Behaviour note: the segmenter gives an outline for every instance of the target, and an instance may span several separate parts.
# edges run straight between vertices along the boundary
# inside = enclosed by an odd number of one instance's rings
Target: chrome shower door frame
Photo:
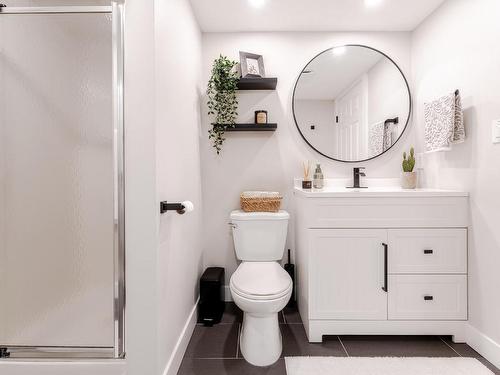
[[[113,83],[112,91],[113,113],[113,146],[114,180],[113,197],[114,201],[113,226],[114,243],[113,248],[114,267],[113,290],[114,348],[94,347],[25,347],[13,346],[7,348],[11,358],[1,358],[0,360],[37,359],[84,359],[125,358],[125,216],[124,148],[124,0],[111,0],[111,6],[64,6],[30,7],[0,7],[0,14],[16,14],[21,15],[32,14],[73,14],[77,13],[112,14],[112,47],[113,63],[112,67]]]
[[[63,14],[86,13],[111,13],[113,6],[54,6],[32,7],[28,6],[20,7],[12,7],[0,7],[0,14]]]
[[[125,188],[124,165],[124,6],[123,2],[112,1],[112,8],[113,33],[112,38],[113,48],[113,116],[114,142],[114,174],[115,178],[114,191],[114,204],[115,210],[114,233],[114,334],[114,358],[121,358],[125,356],[125,241]]]

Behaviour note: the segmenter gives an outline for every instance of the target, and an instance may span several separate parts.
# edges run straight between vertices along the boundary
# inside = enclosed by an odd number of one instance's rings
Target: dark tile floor
[[[307,340],[300,316],[296,310],[287,308],[280,314],[280,326],[283,338],[283,350],[282,357],[275,365],[268,367],[255,367],[249,364],[242,358],[238,345],[238,340],[242,319],[242,312],[232,303],[227,303],[225,312],[221,323],[212,327],[196,326],[179,371],[178,375],[282,375],[286,374],[284,356],[337,356],[341,357],[352,356],[413,356],[436,357],[473,357],[478,359],[492,370],[496,375],[500,375],[500,371],[488,362],[466,344],[454,344],[449,337],[427,336],[330,336],[324,337],[323,343],[310,344]]]

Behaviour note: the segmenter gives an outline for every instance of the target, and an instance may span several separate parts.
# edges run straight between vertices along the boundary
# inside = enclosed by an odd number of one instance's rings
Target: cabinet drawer
[[[390,275],[389,280],[388,303],[388,316],[389,320],[467,320],[467,275]]]
[[[457,228],[468,227],[468,198],[464,196],[441,196],[419,197],[402,196],[390,197],[375,193],[371,196],[318,198],[297,198],[297,214],[299,221],[299,225],[308,228],[420,228],[426,227],[443,228]],[[349,189],[345,189],[347,193]]]
[[[389,273],[394,274],[411,274],[434,273],[438,274],[449,273],[467,273],[467,229],[462,228],[458,229],[390,229],[388,234],[389,248]]]

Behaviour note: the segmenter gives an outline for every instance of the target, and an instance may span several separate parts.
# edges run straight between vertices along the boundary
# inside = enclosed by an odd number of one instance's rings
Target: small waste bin
[[[220,322],[223,314],[225,305],[223,295],[224,273],[224,268],[220,267],[208,267],[200,278],[200,290],[199,313],[199,317],[198,321],[206,326],[211,326]]]

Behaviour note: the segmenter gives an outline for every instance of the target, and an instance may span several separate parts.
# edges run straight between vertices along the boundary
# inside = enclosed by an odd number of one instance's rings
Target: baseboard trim
[[[230,289],[230,287],[225,285],[223,288],[224,288],[224,301],[227,302],[232,302],[233,300]]]
[[[475,350],[490,362],[498,368],[500,368],[500,344],[496,342],[492,339],[471,325],[469,323],[466,330],[467,344]]]
[[[176,344],[169,360],[163,372],[163,375],[176,375],[180,367],[181,363],[197,322],[197,311],[199,298],[198,298],[185,324]]]

